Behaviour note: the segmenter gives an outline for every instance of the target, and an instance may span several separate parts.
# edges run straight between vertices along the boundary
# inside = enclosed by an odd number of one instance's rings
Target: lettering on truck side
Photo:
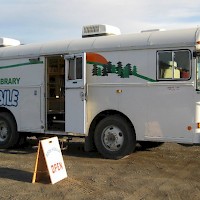
[[[19,84],[20,80],[20,78],[0,78],[0,84],[3,85],[15,85]]]
[[[0,90],[0,106],[13,106],[17,107],[18,106],[19,92],[18,90],[14,89],[12,90]]]

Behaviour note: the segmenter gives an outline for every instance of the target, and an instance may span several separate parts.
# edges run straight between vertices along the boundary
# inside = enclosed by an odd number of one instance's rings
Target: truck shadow
[[[101,158],[101,155],[94,149],[93,151],[87,152],[84,150],[84,142],[69,142],[64,144],[64,148],[61,147],[62,153],[63,155],[76,157],[91,158]]]
[[[78,157],[93,158],[101,158],[100,154],[96,151],[95,150],[91,152],[85,152],[84,149],[84,142],[74,142],[70,141],[68,142],[64,141],[66,142],[60,142],[60,147],[63,155],[70,156]],[[0,149],[0,153],[8,154],[12,154],[23,155],[37,153],[38,148],[39,140],[35,138],[31,138],[26,141],[26,143],[20,146],[15,148],[5,149]]]
[[[8,179],[12,180],[16,180],[17,181],[31,183],[32,181],[32,179],[33,173],[25,171],[24,171],[17,169],[10,168],[0,167],[0,178]]]
[[[31,154],[37,152],[37,149],[39,141],[36,139],[28,139],[24,144],[17,147],[5,149],[0,149],[0,153],[11,154]]]
[[[78,157],[89,158],[103,158],[97,151],[96,149],[93,150],[89,152],[86,152],[84,149],[84,142],[81,140],[69,141],[61,142],[59,139],[61,150],[63,155],[68,156]],[[26,143],[16,148],[6,149],[0,149],[0,153],[11,154],[30,154],[37,153],[39,141],[39,139],[35,138],[29,138],[26,142]],[[137,145],[135,151],[135,152],[142,151],[148,151],[151,149],[141,147],[140,145]]]
[[[64,145],[64,149],[62,150],[62,154],[68,156],[78,157],[89,158],[102,158],[104,159],[97,151],[95,148],[94,150],[89,152],[85,152],[84,147],[84,142],[70,142],[65,144]],[[142,151],[151,151],[151,149],[144,148],[139,145],[137,145],[135,149],[135,152]]]

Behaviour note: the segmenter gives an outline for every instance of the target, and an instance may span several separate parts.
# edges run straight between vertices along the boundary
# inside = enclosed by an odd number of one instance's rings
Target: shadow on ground
[[[89,158],[102,158],[102,156],[95,150],[94,150],[90,152],[85,152],[84,149],[84,141],[81,139],[77,141],[75,138],[75,141],[68,141],[60,142],[60,144],[61,150],[63,155],[78,157]],[[0,149],[0,153],[11,154],[29,154],[36,153],[38,148],[39,140],[39,139],[32,137],[34,138],[28,138],[26,142],[22,145],[16,148],[6,149]],[[149,151],[149,149],[141,147],[140,145],[137,145],[135,151]]]
[[[22,182],[26,182],[31,183],[32,181],[32,179],[33,173],[25,171],[23,171],[18,169],[8,168],[0,167],[0,178],[9,179],[18,181]]]

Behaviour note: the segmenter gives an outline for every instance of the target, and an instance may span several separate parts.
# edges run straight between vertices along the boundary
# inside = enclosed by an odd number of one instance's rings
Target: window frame
[[[68,59],[69,61],[68,78],[68,80],[82,80],[83,78],[83,58],[78,56],[79,57],[75,57]],[[82,60],[80,61],[82,62],[78,62],[78,59]],[[80,64],[82,65],[79,65]]]
[[[171,50],[158,50],[156,53],[156,77],[157,81],[187,81],[191,79],[192,75],[192,54],[190,49],[175,49]],[[171,52],[172,57],[173,61],[172,59],[173,63],[175,59],[174,60],[174,55],[176,52],[180,52],[183,51],[181,52],[186,51],[189,53],[189,77],[187,78],[182,77],[178,78],[174,78],[174,74],[173,72],[173,77],[171,78],[165,78],[159,77],[160,70],[159,66],[160,68],[159,61],[159,53],[170,52]],[[174,70],[174,67],[173,68]]]
[[[195,80],[196,84],[196,91],[200,91],[200,87],[197,86],[199,85],[198,82],[200,82],[200,78],[198,78],[200,71],[199,73],[200,65],[197,64],[200,64],[200,56],[196,56],[196,76],[195,74],[196,78],[196,82]]]

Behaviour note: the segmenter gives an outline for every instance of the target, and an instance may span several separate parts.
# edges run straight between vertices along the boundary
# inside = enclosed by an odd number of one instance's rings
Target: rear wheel
[[[13,117],[10,113],[3,112],[1,113],[0,114],[0,148],[6,148],[13,147],[16,143],[18,140],[19,134],[17,133],[17,129],[15,121]]]
[[[95,130],[94,140],[95,142],[96,147],[100,154],[101,154],[106,158],[114,159],[118,159],[123,157],[133,152],[135,148],[136,144],[136,139],[135,134],[133,129],[127,121],[123,118],[119,116],[108,116],[100,121]]]

